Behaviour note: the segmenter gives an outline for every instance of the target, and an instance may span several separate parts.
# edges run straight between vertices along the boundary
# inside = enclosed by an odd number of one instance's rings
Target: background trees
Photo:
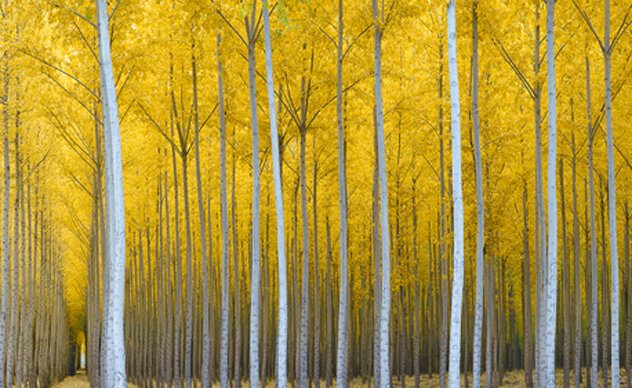
[[[500,384],[507,370],[527,368],[526,385],[533,365],[545,357],[532,338],[543,334],[545,317],[555,320],[554,365],[570,369],[563,356],[576,361],[571,377],[584,372],[595,381],[598,360],[610,360],[611,344],[627,350],[632,341],[625,326],[631,310],[624,211],[630,180],[630,59],[630,8],[624,4],[613,4],[605,21],[606,4],[556,3],[556,41],[548,50],[556,59],[556,93],[543,81],[547,64],[542,38],[546,13],[542,3],[456,2],[456,68],[460,81],[464,275],[462,307],[449,313],[451,285],[456,278],[453,241],[458,213],[451,194],[458,182],[447,174],[454,166],[446,122],[449,100],[447,9],[430,2],[367,2],[269,3],[266,35],[261,4],[170,1],[135,3],[110,1],[113,80],[119,104],[126,221],[125,326],[126,372],[131,382],[170,384],[220,380],[225,386],[241,378],[257,354],[261,381],[276,378],[299,386],[324,377],[327,384],[359,378],[383,385],[404,383],[406,375],[440,375],[447,364],[448,322],[460,315],[460,371],[471,371],[476,353],[490,385]],[[107,97],[100,90],[95,4],[66,0],[53,5],[27,1],[3,7],[2,33],[3,127],[4,215],[2,305],[8,331],[1,356],[20,372],[4,379],[18,382],[44,375],[52,381],[64,373],[52,371],[70,360],[69,338],[86,353],[89,378],[96,384],[103,374],[99,367],[103,321],[100,307],[107,303],[107,213],[104,198],[104,121],[99,104]],[[613,141],[608,142],[607,86],[597,80],[608,70],[593,31],[601,32],[609,20],[612,28],[610,105]],[[557,96],[557,157],[535,152],[554,140],[545,131],[534,137],[543,119],[554,118],[548,95]],[[543,302],[546,269],[556,287],[566,291],[551,316]],[[251,183],[260,178],[260,218],[257,224]],[[65,356],[54,364],[42,354],[54,343]],[[547,169],[547,181],[561,175],[566,185],[547,189],[541,172]],[[247,15],[249,32],[246,47],[237,33]],[[564,241],[572,242],[574,260],[564,260]],[[253,117],[258,117],[259,147],[253,147]],[[562,330],[574,333],[575,346],[564,346]],[[558,210],[544,208],[544,199],[560,198]],[[188,214],[192,195],[197,200],[198,216]],[[256,298],[257,269],[261,274],[261,299]],[[377,103],[376,78],[380,76],[382,103]],[[259,315],[261,324],[250,326],[250,317]],[[559,219],[558,233],[546,224]],[[619,292],[612,284],[615,277],[622,279]],[[630,362],[628,352],[621,352],[623,365]],[[476,9],[477,30],[473,27],[472,6]],[[261,241],[260,261],[253,241]],[[620,296],[620,309],[608,307]],[[480,211],[482,232],[474,225]],[[187,189],[194,178],[196,193]]]

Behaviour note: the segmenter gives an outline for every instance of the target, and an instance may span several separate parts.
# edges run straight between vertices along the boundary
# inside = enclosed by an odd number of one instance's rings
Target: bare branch
[[[358,35],[354,36],[351,42],[347,47],[342,55],[343,60],[352,47],[362,35],[366,34],[365,33],[371,29],[372,25],[367,25]]]
[[[80,35],[85,44],[89,49],[97,63],[98,63],[99,59],[98,56],[90,44],[80,28],[79,28],[78,24],[74,21],[73,20],[73,24]]]
[[[43,59],[36,56],[35,55],[24,50],[21,50],[21,52],[30,57],[34,59],[51,68],[56,70],[70,78],[85,89],[99,101],[99,97],[83,82],[81,81],[75,76]]]
[[[121,0],[118,0],[112,11],[109,16],[108,20],[110,20],[112,19],[120,4]]]
[[[605,48],[603,44],[593,26],[589,19],[587,14],[580,8],[576,1],[577,0],[571,0],[571,1],[584,20],[594,36],[598,43],[603,53],[604,52],[605,54]]]
[[[246,46],[248,46],[248,44],[244,39],[242,36],[235,28],[219,10],[217,12],[228,25],[234,32],[238,37],[244,44]]]
[[[100,123],[101,123],[100,119],[96,116],[92,110],[86,106],[84,102],[79,99],[75,94],[71,92],[66,88],[58,81],[53,77],[49,74],[45,72],[41,72],[48,77],[72,98],[80,104],[94,119]]]
[[[59,4],[55,3],[53,3],[54,6],[65,10],[72,13],[83,20],[84,21],[89,24],[94,28],[97,29],[97,27],[95,23],[91,21],[85,16],[75,11],[74,10]]]
[[[614,36],[611,45],[610,43],[610,48],[611,52],[613,51],[616,45],[620,39],[632,23],[632,20],[628,21],[627,20],[629,16],[632,9],[632,3],[631,3],[626,13],[622,22]]]
[[[503,59],[507,62],[521,82],[526,89],[532,99],[536,98],[535,97],[535,92],[533,88],[522,72],[518,67],[504,47],[500,41],[496,38],[492,38],[492,42],[500,49]]]
[[[147,111],[142,104],[139,103],[139,106],[146,116],[154,125],[162,136],[166,139],[177,153],[181,156],[181,152],[179,148],[171,138],[162,128],[152,117]]]

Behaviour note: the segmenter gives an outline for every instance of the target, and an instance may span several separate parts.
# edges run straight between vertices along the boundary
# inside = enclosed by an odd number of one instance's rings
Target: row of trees
[[[121,2],[91,4],[70,0],[45,7],[29,0],[7,9],[5,41],[16,41],[5,57],[26,65],[20,78],[44,85],[37,92],[16,82],[6,112],[49,141],[35,141],[33,131],[24,136],[24,152],[49,176],[36,186],[51,203],[39,204],[61,228],[50,230],[51,254],[56,282],[64,281],[65,300],[53,306],[69,306],[71,337],[86,344],[88,376],[93,384],[121,386],[127,377],[137,384],[183,385],[236,384],[246,378],[255,384],[273,379],[305,387],[310,383],[347,386],[356,376],[376,386],[405,385],[408,374],[419,387],[422,373],[439,374],[439,385],[459,386],[462,372],[472,370],[474,387],[485,369],[487,386],[499,386],[507,370],[523,368],[525,385],[554,386],[555,366],[564,366],[564,385],[585,379],[597,387],[597,364],[618,385],[621,342],[627,372],[632,361],[632,339],[627,202],[629,123],[612,119],[627,115],[630,7],[582,3],[531,2],[525,5],[468,2],[439,7],[429,2],[318,3],[210,4],[168,1],[132,5]],[[622,233],[623,263],[617,257],[617,209]],[[591,70],[605,73],[603,90],[590,80]],[[615,176],[623,193],[615,198]],[[547,109],[542,113],[542,94],[547,93]],[[546,30],[546,49],[542,48],[541,28]],[[20,184],[4,184],[19,193]],[[450,108],[450,133],[445,129]],[[549,131],[540,130],[545,117]]]

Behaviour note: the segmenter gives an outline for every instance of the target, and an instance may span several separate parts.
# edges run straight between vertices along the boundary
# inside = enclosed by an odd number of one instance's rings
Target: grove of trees
[[[630,209],[632,173],[632,7],[628,1],[546,0],[511,1],[489,0],[322,0],[222,0],[1,0],[0,5],[0,95],[3,179],[0,304],[0,387],[48,386],[84,367],[91,386],[252,386],[399,386],[500,387],[515,370],[523,387],[632,386],[632,266],[630,262]]]

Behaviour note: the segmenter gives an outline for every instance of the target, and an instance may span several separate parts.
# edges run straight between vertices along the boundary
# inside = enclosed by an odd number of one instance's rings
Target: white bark
[[[309,230],[307,208],[306,169],[305,155],[306,139],[306,128],[300,128],[300,170],[301,182],[300,189],[301,193],[302,215],[303,250],[301,308],[300,333],[300,363],[299,388],[307,388],[308,382],[308,366],[307,362],[308,350],[308,338],[307,334],[308,328],[308,312],[309,280]],[[305,110],[301,109],[304,117]],[[302,106],[305,106],[304,99]]]
[[[202,260],[203,284],[202,288],[203,296],[202,300],[203,320],[203,327],[202,331],[203,339],[202,364],[202,388],[210,387],[211,383],[209,379],[210,363],[210,354],[211,348],[209,328],[209,318],[210,312],[208,288],[208,269],[207,248],[205,239],[206,235],[206,223],[203,202],[202,189],[199,144],[199,132],[200,130],[198,105],[197,82],[196,59],[193,53],[192,62],[193,90],[195,130],[195,153],[196,173],[198,204],[198,209],[200,221],[200,236]],[[158,324],[162,323],[159,320]]]
[[[450,0],[447,13],[449,70],[450,84],[451,118],[452,146],[453,213],[454,230],[453,263],[453,275],[451,307],[448,381],[449,387],[456,388],[460,386],[460,371],[461,323],[464,273],[463,206],[461,174],[461,139],[459,85],[458,80],[456,28],[455,11],[455,0]]]
[[[340,287],[338,317],[338,344],[336,372],[337,372],[337,386],[342,387],[347,387],[347,377],[346,358],[348,345],[346,332],[348,323],[347,317],[348,303],[348,258],[347,235],[347,192],[344,137],[344,127],[342,107],[343,102],[342,79],[343,44],[343,11],[342,0],[338,1],[338,31],[337,54],[337,109],[338,149],[338,171],[339,193],[340,228]]]
[[[546,279],[546,298],[545,315],[543,324],[544,338],[542,357],[542,378],[543,386],[551,387],[555,386],[555,338],[557,291],[557,228],[556,163],[557,159],[556,144],[556,93],[555,70],[554,21],[554,14],[555,0],[547,0],[547,70],[548,92],[548,129],[549,133],[548,146],[547,184],[548,208],[548,253],[546,265]]]
[[[391,290],[390,285],[390,248],[388,206],[388,191],[386,165],[386,158],[384,124],[384,118],[382,98],[381,59],[381,40],[383,31],[380,26],[384,19],[379,16],[378,4],[377,0],[372,0],[375,29],[374,36],[375,74],[374,78],[375,98],[375,107],[377,138],[378,162],[380,189],[380,201],[381,247],[382,269],[380,327],[380,386],[385,388],[390,386],[389,355],[389,327]]]
[[[102,112],[104,127],[105,193],[107,230],[105,236],[107,249],[105,265],[108,279],[105,291],[108,295],[107,302],[103,307],[104,341],[102,345],[101,362],[101,384],[102,388],[126,387],[125,352],[123,326],[125,277],[125,220],[121,144],[116,94],[110,49],[109,26],[109,17],[106,0],[97,0],[99,63],[101,80]]]
[[[221,222],[222,244],[222,272],[221,281],[222,293],[221,297],[222,301],[221,324],[220,376],[220,386],[223,388],[228,388],[228,332],[229,310],[228,291],[229,281],[228,276],[229,242],[228,208],[227,199],[226,166],[226,134],[222,69],[220,50],[221,35],[217,36],[218,55],[218,97],[220,128],[220,154],[221,186],[220,190],[221,204]]]
[[[476,273],[475,308],[475,315],[473,339],[473,388],[480,388],[481,362],[482,325],[483,317],[483,296],[484,256],[484,205],[481,152],[480,145],[479,117],[478,106],[478,87],[479,83],[478,68],[478,31],[477,2],[473,7],[473,17],[472,21],[473,25],[472,72],[472,120],[474,140],[476,183],[477,217]]]
[[[252,241],[251,298],[250,323],[250,387],[259,387],[259,325],[260,303],[260,260],[261,253],[260,244],[260,185],[259,162],[259,139],[257,109],[256,87],[255,44],[254,38],[249,40],[248,53],[250,104],[251,111],[252,145],[253,191],[252,206]],[[252,17],[254,21],[254,12],[256,5],[255,0]]]
[[[611,366],[611,385],[618,388],[620,384],[619,323],[619,267],[617,241],[616,204],[616,192],[614,158],[613,143],[612,110],[611,69],[611,60],[612,48],[610,40],[610,0],[605,0],[604,42],[605,46],[604,52],[605,90],[605,108],[607,139],[607,159],[608,181],[608,210],[610,247],[611,279]]]
[[[276,372],[276,386],[281,387],[287,386],[287,320],[288,316],[287,305],[287,278],[286,267],[284,214],[280,164],[279,143],[276,114],[272,57],[271,38],[268,5],[267,1],[263,0],[263,16],[265,47],[266,79],[268,96],[272,151],[275,201],[277,220],[277,246],[279,301],[278,312]]]

